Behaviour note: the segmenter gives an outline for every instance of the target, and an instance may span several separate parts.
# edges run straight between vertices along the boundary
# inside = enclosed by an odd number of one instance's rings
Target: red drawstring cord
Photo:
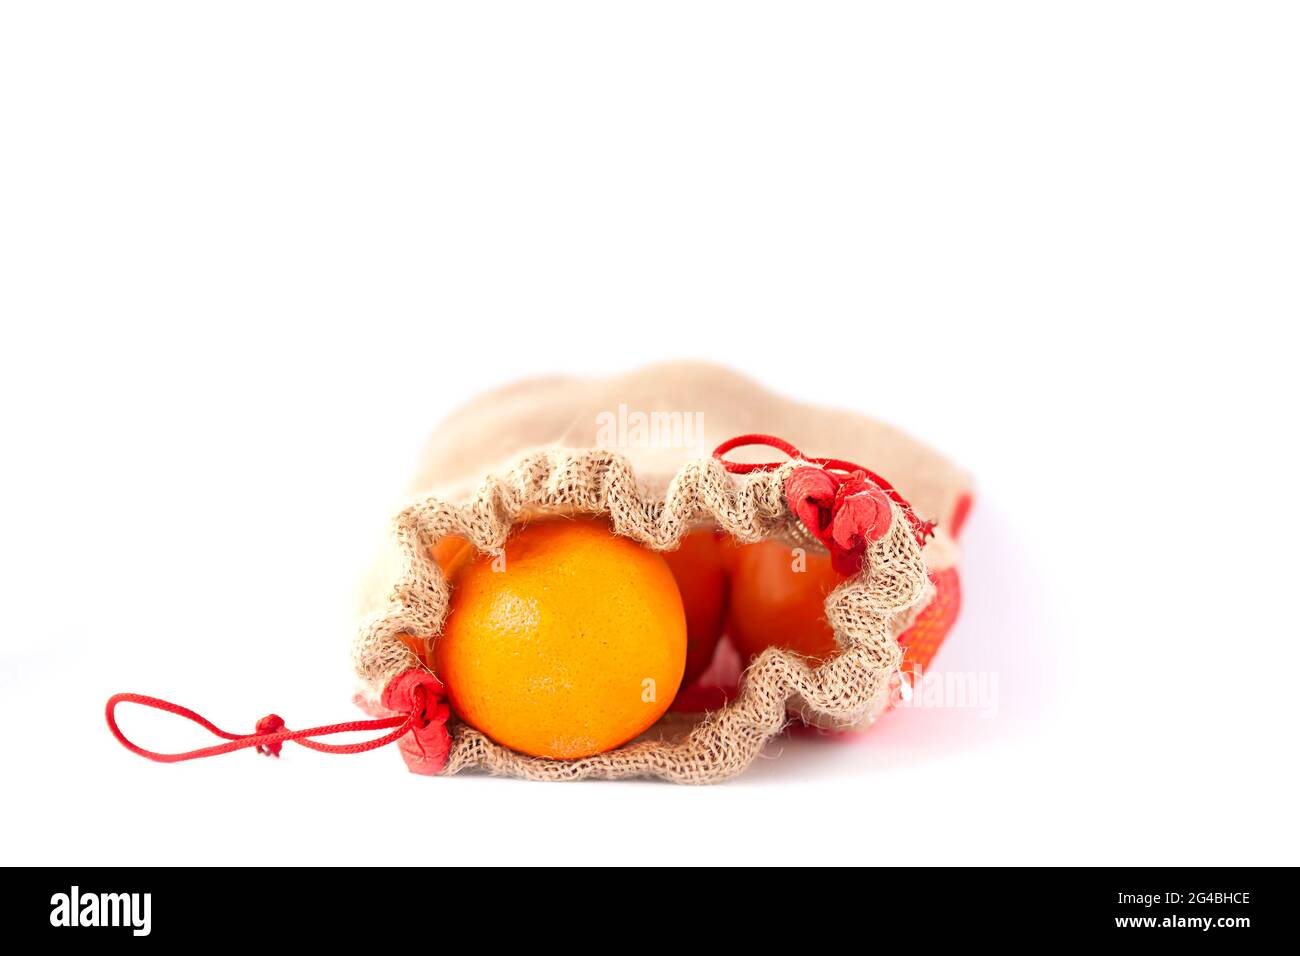
[[[728,461],[723,455],[737,448],[754,445],[777,449],[792,459],[806,461],[819,468],[797,468],[787,481],[786,490],[789,508],[830,552],[836,569],[843,574],[854,574],[859,569],[867,540],[877,540],[887,532],[890,523],[888,500],[900,507],[919,545],[933,535],[934,522],[921,520],[906,501],[889,482],[865,467],[839,459],[806,456],[790,442],[767,434],[746,434],[724,441],[712,453],[730,473],[743,474],[780,468],[781,462],[747,463]]]
[[[775,448],[785,454],[791,459],[797,459],[820,465],[826,470],[848,474],[861,472],[881,489],[891,500],[900,505],[914,523],[914,529],[925,527],[924,537],[932,536],[935,522],[922,522],[915,516],[911,506],[889,482],[874,472],[858,464],[835,458],[807,456],[790,443],[777,437],[763,434],[748,434],[732,438],[720,444],[713,452],[713,457],[721,461],[728,472],[739,474],[744,474],[759,470],[772,470],[780,466],[782,462],[754,463],[743,463],[728,461],[723,457],[726,452],[751,445]]]
[[[382,703],[387,710],[401,710],[391,716],[328,725],[300,730],[288,730],[279,715],[271,714],[258,721],[254,734],[233,734],[223,730],[193,710],[162,699],[131,693],[115,694],[106,703],[105,716],[110,732],[125,748],[138,755],[157,762],[172,763],[221,755],[243,749],[252,748],[265,755],[278,757],[284,742],[292,742],[323,753],[355,755],[398,742],[410,770],[420,773],[438,773],[445,763],[450,741],[445,726],[450,711],[442,699],[443,687],[434,676],[424,671],[410,670],[394,678],[385,690]],[[137,704],[186,718],[229,742],[178,753],[159,753],[142,748],[128,739],[117,724],[115,710],[120,703]],[[353,744],[325,744],[311,738],[343,733],[391,729],[390,733],[371,740]]]
[[[791,459],[814,460],[805,457],[795,446],[781,439],[766,434],[744,434],[723,442],[713,451],[713,457],[721,461],[727,471],[737,474],[745,474],[760,470],[773,470],[783,464],[779,462],[759,463],[743,463],[728,461],[723,456],[728,452],[738,448],[754,445],[774,448],[784,453]]]
[[[409,730],[414,718],[409,714],[371,720],[355,721],[294,731],[277,729],[284,727],[284,720],[273,714],[259,720],[255,734],[234,734],[224,731],[197,713],[180,705],[149,696],[121,692],[110,698],[106,706],[106,719],[110,730],[119,742],[133,753],[158,762],[170,763],[215,756],[251,747],[266,755],[278,757],[283,743],[292,741],[314,750],[329,753],[349,754],[365,752],[392,743]],[[131,703],[153,708],[188,719],[230,742],[180,753],[159,753],[141,748],[126,737],[117,724],[114,711],[118,703]],[[398,728],[393,732],[371,741],[348,745],[333,745],[321,743],[307,738],[387,728]]]

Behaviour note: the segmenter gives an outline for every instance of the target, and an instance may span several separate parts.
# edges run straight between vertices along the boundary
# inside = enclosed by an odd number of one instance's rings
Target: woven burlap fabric
[[[805,404],[779,395],[726,368],[698,362],[674,362],[605,378],[556,377],[522,382],[481,395],[456,411],[433,432],[411,484],[412,503],[399,514],[391,542],[362,583],[360,613],[366,621],[354,647],[355,662],[365,696],[376,701],[387,679],[418,662],[396,635],[403,632],[435,640],[447,608],[448,588],[429,551],[443,534],[460,534],[488,553],[499,550],[516,519],[544,510],[610,514],[615,530],[658,550],[670,549],[692,525],[718,527],[744,543],[776,537],[811,549],[821,548],[785,510],[784,482],[796,463],[746,476],[733,476],[706,456],[714,446],[735,435],[757,432],[779,435],[808,453],[858,461],[888,478],[923,518],[947,519],[970,484],[966,474],[942,456],[900,431],[857,413]],[[611,753],[575,761],[538,760],[509,752],[465,725],[456,725],[448,772],[471,768],[546,780],[647,775],[686,782],[718,781],[741,771],[793,711],[822,728],[861,726],[883,710],[900,654],[894,637],[907,626],[932,593],[923,572],[955,565],[959,550],[942,525],[920,554],[896,515],[890,535],[870,549],[865,577],[847,583],[828,596],[826,612],[846,653],[816,669],[792,655],[771,650],[752,663],[741,696],[722,711],[708,716],[668,714],[641,739]],[[626,414],[680,416],[685,441],[620,442],[609,452],[607,422]],[[739,450],[728,457],[754,462],[781,457],[768,449]]]
[[[800,402],[773,392],[749,378],[718,365],[688,361],[667,363],[604,378],[552,377],[520,382],[481,394],[453,412],[432,432],[407,490],[411,500],[431,496],[458,503],[468,500],[488,474],[504,474],[521,454],[538,449],[613,449],[630,461],[645,492],[662,496],[670,481],[689,460],[707,456],[716,445],[734,436],[756,432],[778,435],[810,455],[835,457],[861,463],[890,480],[921,517],[940,522],[924,553],[932,571],[955,565],[960,554],[945,525],[971,484],[968,475],[945,457],[897,429],[862,414]],[[677,416],[690,422],[689,442],[608,442],[607,420],[621,413]],[[359,584],[357,614],[363,618],[386,606],[404,562],[400,547],[390,539]],[[729,456],[736,460],[762,461],[782,457],[768,448],[738,449]]]
[[[718,444],[735,436],[757,432],[779,436],[812,456],[827,456],[858,462],[887,478],[922,517],[939,521],[938,535],[927,548],[943,549],[947,522],[961,496],[970,491],[970,476],[947,458],[899,429],[860,413],[802,402],[777,393],[728,368],[703,362],[677,361],[601,378],[553,377],[520,382],[479,395],[455,411],[433,431],[409,485],[411,496],[435,494],[451,500],[464,500],[487,474],[503,472],[521,453],[540,448],[612,449],[629,459],[646,490],[662,495],[669,481],[688,460],[708,456]],[[619,435],[627,440],[611,444],[608,421],[637,415],[681,417],[683,441],[637,441],[635,435]],[[765,461],[783,457],[769,448],[731,452],[733,460]],[[383,597],[392,578],[377,585]]]
[[[503,475],[486,479],[475,494],[461,505],[428,496],[405,509],[396,521],[396,537],[406,565],[387,609],[365,624],[355,646],[355,665],[371,696],[376,698],[388,680],[419,662],[397,635],[406,634],[436,640],[448,608],[449,589],[430,551],[447,534],[462,536],[483,552],[499,553],[512,527],[523,517],[544,512],[608,514],[614,532],[658,550],[672,549],[687,531],[701,524],[714,525],[739,542],[798,538],[798,525],[786,506],[785,481],[800,461],[740,478],[711,458],[683,465],[661,497],[645,493],[627,459],[609,452],[549,449],[526,455]],[[863,572],[828,595],[825,609],[843,652],[817,667],[791,652],[769,648],[747,668],[739,696],[722,709],[704,716],[680,738],[642,740],[605,754],[569,761],[532,758],[510,751],[463,724],[455,726],[447,773],[473,768],[538,780],[650,776],[687,784],[724,780],[742,771],[783,727],[791,707],[835,724],[855,725],[883,709],[902,656],[894,635],[931,593],[924,559],[901,512],[896,507],[889,534],[868,548]]]

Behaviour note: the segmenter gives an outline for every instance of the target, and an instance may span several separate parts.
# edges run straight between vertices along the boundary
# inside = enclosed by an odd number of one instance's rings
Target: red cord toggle
[[[255,728],[258,735],[273,735],[284,729],[286,725],[282,718],[275,714],[271,714],[258,720]],[[261,743],[257,745],[257,751],[264,755],[279,757],[282,747],[282,742],[276,741],[267,743]]]
[[[221,729],[194,711],[177,704],[149,696],[126,693],[114,695],[107,701],[105,715],[110,732],[125,748],[138,755],[157,762],[172,763],[220,755],[251,747],[265,755],[278,757],[284,742],[294,742],[319,752],[339,754],[363,753],[396,742],[412,772],[431,774],[441,772],[450,746],[450,737],[445,727],[450,711],[443,699],[443,686],[431,673],[412,669],[399,675],[390,682],[383,695],[384,706],[394,714],[376,719],[346,722],[294,731],[287,729],[282,718],[272,713],[258,720],[254,734],[233,734]],[[115,709],[120,703],[133,703],[183,717],[203,727],[228,743],[178,753],[159,753],[139,747],[124,735],[116,722]],[[322,743],[312,738],[342,733],[359,732],[390,729],[390,733],[365,742],[340,745]]]
[[[859,573],[867,544],[883,537],[888,531],[892,521],[891,501],[899,505],[918,543],[922,545],[933,534],[934,522],[919,519],[908,502],[882,477],[859,465],[838,459],[807,457],[790,443],[776,437],[762,434],[746,434],[721,443],[713,453],[729,472],[739,474],[778,468],[783,463],[741,463],[726,460],[723,456],[734,449],[754,445],[776,448],[791,459],[806,461],[819,467],[799,467],[792,472],[786,484],[787,503],[791,511],[830,552],[835,570],[844,576]]]

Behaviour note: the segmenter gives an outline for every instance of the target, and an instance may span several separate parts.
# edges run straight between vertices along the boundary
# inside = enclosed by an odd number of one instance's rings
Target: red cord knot
[[[398,741],[399,749],[410,772],[427,775],[436,775],[445,768],[452,740],[446,726],[451,711],[445,700],[445,687],[433,674],[423,670],[411,669],[400,674],[389,682],[382,695],[381,704],[388,711],[408,714],[410,721],[410,732]]]
[[[285,729],[285,722],[277,714],[270,714],[260,719],[255,726],[255,733],[259,736],[276,734]],[[283,746],[283,741],[277,740],[269,740],[258,743],[256,747],[257,752],[266,756],[279,757]]]
[[[753,434],[739,436],[719,445],[714,454],[731,473],[742,473],[779,468],[781,463],[748,464],[728,461],[722,457],[728,451],[747,445],[761,445],[774,448],[794,459],[811,462],[809,466],[795,468],[786,483],[787,506],[816,539],[830,552],[833,566],[838,573],[849,576],[860,572],[867,545],[884,537],[892,525],[892,503],[899,506],[919,546],[933,534],[934,522],[919,519],[907,501],[884,479],[859,465],[837,459],[808,457],[788,442],[768,435]]]
[[[830,553],[833,567],[839,574],[847,576],[860,573],[867,544],[885,537],[892,523],[891,502],[882,489],[859,470],[845,476],[834,474],[820,467],[800,467],[792,473],[786,484],[787,504],[808,530]]]
[[[399,675],[390,683],[383,696],[385,712],[374,714],[375,719],[347,722],[294,730],[287,729],[284,720],[274,713],[260,719],[253,734],[231,733],[220,728],[195,711],[166,700],[132,693],[113,694],[105,705],[105,719],[111,733],[128,751],[154,761],[172,763],[216,756],[250,748],[266,755],[279,756],[283,743],[292,742],[318,752],[336,754],[358,754],[397,743],[410,770],[431,775],[444,769],[451,742],[445,725],[451,713],[443,698],[443,685],[430,673],[412,670]],[[128,739],[116,721],[116,709],[123,704],[134,704],[178,716],[196,724],[226,742],[175,754],[150,751]],[[315,738],[378,730],[388,731],[381,736],[356,743],[330,744]]]

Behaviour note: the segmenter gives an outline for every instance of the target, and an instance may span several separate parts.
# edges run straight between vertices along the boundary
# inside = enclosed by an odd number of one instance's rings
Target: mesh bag
[[[436,642],[449,606],[449,589],[432,551],[447,534],[464,538],[481,551],[498,555],[516,521],[547,513],[605,515],[614,531],[657,551],[674,550],[685,533],[712,526],[742,544],[771,539],[823,550],[851,563],[855,573],[828,595],[824,608],[840,651],[820,665],[774,646],[752,660],[727,704],[705,713],[669,712],[643,736],[613,751],[571,760],[531,757],[509,750],[446,712],[446,746],[433,753],[404,750],[413,769],[451,774],[473,769],[542,781],[645,776],[685,783],[717,782],[742,772],[795,712],[816,725],[833,729],[864,726],[887,707],[909,638],[932,649],[952,621],[957,551],[953,536],[969,501],[968,479],[955,465],[900,432],[858,414],[809,406],[775,395],[743,377],[711,365],[675,362],[608,379],[549,378],[521,383],[481,396],[455,413],[431,436],[411,488],[413,500],[395,519],[391,546],[364,583],[361,627],[352,652],[363,706],[378,714],[390,713],[424,666],[407,641]],[[737,447],[726,462],[708,452],[732,438],[758,432],[782,435],[794,458],[757,466],[761,452]],[[796,447],[840,457],[805,459]],[[872,471],[856,470],[850,461],[866,462]]]

